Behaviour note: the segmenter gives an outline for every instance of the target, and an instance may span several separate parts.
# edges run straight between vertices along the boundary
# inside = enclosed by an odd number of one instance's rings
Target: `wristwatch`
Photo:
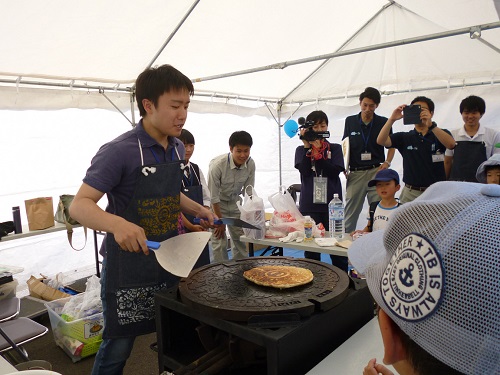
[[[428,128],[428,131],[432,131],[433,129],[437,127],[437,124],[434,122],[433,121],[431,127]]]

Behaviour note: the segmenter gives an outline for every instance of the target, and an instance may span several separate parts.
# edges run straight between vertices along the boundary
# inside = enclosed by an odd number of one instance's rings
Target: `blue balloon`
[[[286,134],[291,138],[292,138],[297,134],[298,130],[298,123],[294,120],[290,119],[285,122],[283,127]]]

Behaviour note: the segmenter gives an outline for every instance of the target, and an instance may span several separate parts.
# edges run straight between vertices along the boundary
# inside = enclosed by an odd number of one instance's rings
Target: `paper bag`
[[[51,227],[55,225],[54,218],[54,211],[52,197],[39,197],[41,198],[36,198],[25,201],[26,212],[30,231],[37,230],[45,229]]]

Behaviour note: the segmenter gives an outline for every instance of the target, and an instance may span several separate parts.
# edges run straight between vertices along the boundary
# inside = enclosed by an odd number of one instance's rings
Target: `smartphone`
[[[405,125],[418,124],[421,122],[420,116],[421,112],[421,106],[419,105],[408,105],[410,106],[406,106],[403,110],[403,122]]]

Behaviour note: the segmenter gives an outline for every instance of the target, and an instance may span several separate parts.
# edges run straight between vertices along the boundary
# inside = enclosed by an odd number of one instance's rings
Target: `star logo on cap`
[[[444,271],[440,254],[432,242],[421,234],[413,233],[404,238],[400,243],[390,261],[381,280],[381,287],[382,297],[389,310],[401,319],[408,321],[420,321],[432,315],[437,309],[443,297],[444,287]]]

